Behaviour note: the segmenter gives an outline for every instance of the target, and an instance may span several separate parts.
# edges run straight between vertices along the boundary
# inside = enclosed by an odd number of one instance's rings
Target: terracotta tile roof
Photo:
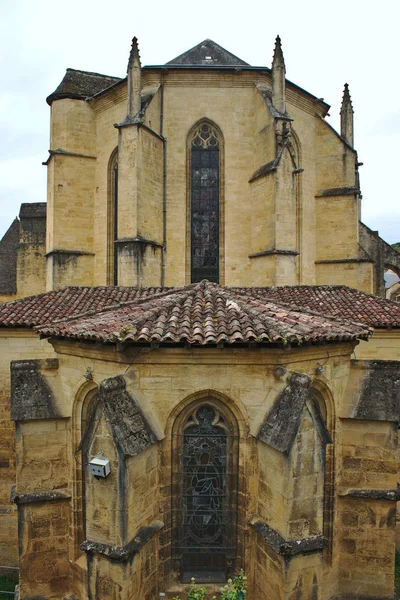
[[[400,304],[396,302],[365,293],[349,287],[337,285],[338,286],[288,286],[255,288],[234,288],[236,293],[257,298],[261,300],[273,300],[293,306],[301,307],[315,311],[320,314],[331,315],[342,319],[359,322],[377,328],[400,328]]]
[[[154,287],[146,288],[114,286],[82,287],[70,286],[62,289],[20,299],[0,305],[0,326],[25,327],[31,327],[50,322],[56,319],[63,319],[89,311],[99,311],[107,307],[118,306],[122,303],[128,302],[162,292],[171,288],[158,288]]]
[[[329,315],[351,321],[355,321],[377,328],[400,328],[400,303],[387,300],[343,286],[283,286],[281,287],[246,288],[223,288],[233,295],[250,297],[261,302],[273,301],[313,311],[321,315]],[[71,286],[58,290],[17,300],[0,305],[0,327],[32,327],[90,312],[97,312],[112,306],[117,307],[122,304],[161,294],[165,295],[185,288],[163,288],[157,287],[145,288],[114,286],[82,287]]]
[[[348,322],[299,308],[292,308],[270,300],[254,298],[207,281],[177,289],[134,300],[118,307],[108,308],[48,324],[35,329],[43,335],[109,343],[121,342],[156,343],[167,344],[186,343],[191,345],[242,344],[253,342],[265,344],[296,345],[329,341],[345,341],[368,338],[373,331],[363,324]]]

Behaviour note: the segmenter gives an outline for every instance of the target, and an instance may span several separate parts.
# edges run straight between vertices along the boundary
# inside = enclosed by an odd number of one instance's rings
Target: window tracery
[[[223,581],[232,567],[236,551],[237,497],[237,439],[233,434],[231,425],[216,405],[206,402],[196,406],[187,416],[181,425],[181,430],[178,436],[177,454],[179,458],[174,469],[175,477],[174,519],[175,523],[174,556],[180,561],[180,569],[183,581],[189,581],[193,575],[199,580]]]
[[[219,283],[220,226],[220,142],[217,130],[211,123],[201,122],[192,134],[190,146],[191,150],[190,171],[191,188],[190,193],[191,231],[191,282],[198,282],[204,279]]]

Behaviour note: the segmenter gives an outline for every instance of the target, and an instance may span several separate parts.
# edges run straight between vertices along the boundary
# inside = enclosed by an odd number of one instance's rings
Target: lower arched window
[[[238,439],[235,423],[231,415],[211,399],[197,404],[187,410],[174,436],[175,458],[173,467],[174,479],[173,516],[173,555],[178,564],[182,581],[187,583],[193,576],[199,581],[225,581],[234,566],[236,555],[237,521],[237,477]]]

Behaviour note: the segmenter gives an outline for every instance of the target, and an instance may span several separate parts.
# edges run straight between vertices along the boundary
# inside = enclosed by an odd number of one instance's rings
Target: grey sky
[[[400,145],[400,80],[397,73],[400,9],[399,0],[381,0],[378,4],[362,0],[337,0],[329,4],[310,0],[289,0],[279,3],[250,0],[239,2],[232,0],[196,3],[180,0],[141,2],[121,0],[69,0],[65,2],[51,0],[0,0],[0,197],[0,238],[17,215],[20,203],[46,200],[46,168],[40,164],[47,158],[50,110],[44,98],[56,88],[68,67],[124,77],[132,36],[138,36],[143,64],[162,64],[208,37],[212,39],[252,65],[271,65],[275,35],[281,34],[288,78],[331,105],[330,123],[338,130],[343,84],[348,81],[355,111],[355,143],[360,161],[365,164],[360,170],[363,196],[362,220],[390,243],[400,240],[399,198],[397,157]]]

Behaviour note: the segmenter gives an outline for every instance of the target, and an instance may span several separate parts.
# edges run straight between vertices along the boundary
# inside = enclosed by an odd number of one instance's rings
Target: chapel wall
[[[105,452],[111,459],[114,475],[104,480],[86,477],[86,532],[101,549],[89,551],[88,574],[90,586],[102,586],[106,598],[132,585],[150,599],[155,587],[162,592],[177,569],[170,560],[171,536],[168,511],[171,504],[171,419],[194,399],[213,397],[229,406],[238,420],[240,435],[238,506],[239,535],[238,564],[251,574],[250,591],[266,589],[277,599],[320,593],[325,598],[348,593],[355,585],[360,595],[368,595],[376,561],[382,566],[381,589],[384,598],[393,584],[393,556],[395,505],[390,495],[397,482],[397,434],[388,414],[355,416],[367,399],[360,381],[382,368],[376,363],[348,362],[352,346],[332,346],[322,375],[315,375],[316,364],[326,359],[326,348],[312,348],[283,353],[269,350],[224,350],[224,354],[217,350],[158,349],[124,354],[87,346],[84,357],[72,355],[81,352],[77,345],[57,342],[56,347],[62,360],[58,363],[38,363],[42,376],[53,391],[59,389],[53,401],[60,417],[27,421],[19,419],[17,456],[21,456],[23,446],[26,465],[18,471],[17,491],[30,493],[59,492],[72,489],[73,459],[69,438],[74,397],[82,387],[84,368],[90,367],[94,386],[113,376],[124,374],[130,394],[159,440],[126,460],[115,454],[115,431],[111,438],[108,419],[98,422],[91,453]],[[257,433],[279,398],[288,402],[288,385],[295,386],[297,380],[306,381],[305,373],[323,396],[327,389],[335,401],[336,416],[329,413],[327,425],[336,430],[334,452],[335,467],[333,525],[334,545],[324,549],[319,543],[322,521],[321,477],[323,466],[322,449],[308,411],[300,418],[300,429],[291,452],[274,449]],[[79,554],[67,572],[63,570],[66,540],[56,540],[62,550],[55,546],[54,535],[57,525],[68,519],[68,556],[74,556],[73,498],[54,498],[44,506],[41,502],[24,504],[22,495],[17,508],[26,525],[21,537],[22,586],[29,574],[31,592],[34,588],[51,597],[61,598],[40,565],[49,552],[56,556],[55,573],[63,580],[80,570],[80,580],[84,581],[85,568]],[[145,527],[153,531],[130,562],[113,566],[107,559],[107,548],[127,543]],[[294,539],[294,546],[316,539],[317,547],[283,560],[282,543],[290,545]],[[388,496],[357,498],[348,491],[368,488]],[[312,501],[304,521],[297,519],[299,497]],[[301,494],[308,476],[314,485],[313,497]],[[35,459],[38,477],[28,478],[29,466]],[[327,401],[328,412],[333,410],[332,403]],[[19,415],[18,403],[14,408],[14,415]],[[380,385],[372,379],[370,385]],[[276,365],[286,366],[277,371]]]
[[[48,160],[47,231],[46,249],[47,253],[47,290],[55,289],[67,285],[91,285],[93,268],[93,226],[94,212],[96,145],[94,112],[88,103],[78,100],[63,99],[52,102],[51,113],[50,156]]]
[[[34,356],[40,358],[50,358],[55,356],[54,350],[46,340],[40,340],[30,330],[18,329],[3,329],[0,333],[0,379],[2,383],[0,389],[0,477],[1,481],[0,490],[0,565],[16,566],[18,562],[17,519],[16,506],[10,503],[11,487],[15,485],[16,471],[15,438],[15,430],[14,423],[10,419],[10,357],[21,360],[25,360]]]
[[[110,162],[112,156],[118,145],[118,131],[112,124],[122,122],[126,111],[126,91],[123,95],[120,85],[110,96],[106,105],[98,101],[93,103],[93,107],[96,117],[96,165],[95,184],[96,192],[94,206],[94,241],[93,248],[95,255],[95,268],[93,276],[93,285],[101,285],[114,283],[106,280],[108,258],[107,253],[108,238],[110,234],[108,228],[109,213],[111,201],[111,185]]]
[[[190,280],[190,256],[188,218],[188,162],[187,133],[200,118],[212,119],[220,128],[224,137],[221,179],[222,195],[224,265],[220,280],[228,285],[274,285],[351,283],[364,291],[374,291],[370,264],[359,263],[358,235],[359,203],[353,196],[323,196],[327,188],[356,189],[355,153],[315,112],[315,102],[292,90],[287,89],[288,113],[295,120],[291,124],[298,168],[304,169],[292,178],[281,165],[276,174],[272,173],[248,184],[252,174],[276,154],[275,127],[268,108],[256,85],[270,87],[269,77],[245,72],[184,72],[171,70],[162,74],[143,71],[143,93],[155,94],[146,109],[144,123],[158,134],[163,111],[163,133],[167,140],[167,220],[166,285],[182,285]],[[95,176],[90,175],[89,189],[82,185],[77,197],[91,198],[83,214],[80,200],[79,209],[89,228],[77,222],[73,235],[68,220],[63,241],[76,249],[93,252],[95,256],[73,256],[70,270],[63,267],[53,279],[53,287],[72,282],[85,283],[91,280],[94,260],[94,285],[107,282],[107,248],[109,244],[110,185],[109,160],[118,142],[118,131],[112,126],[123,121],[126,111],[126,85],[119,85],[90,103],[72,100],[53,101],[52,120],[52,140],[75,151],[78,147],[96,157]],[[124,201],[120,205],[119,234],[121,238],[139,236],[162,243],[162,140],[142,129],[140,149],[132,147],[136,167],[126,174],[122,163],[120,173],[120,198],[124,197],[124,187],[129,186],[129,197],[134,193],[137,203],[137,214],[125,214]],[[161,250],[146,247],[121,254],[120,283],[130,285],[139,277],[140,285],[159,285],[161,281]],[[49,191],[49,203],[60,204],[55,222],[54,207],[48,206],[50,228],[65,231],[56,224],[64,223],[62,183],[56,180]],[[249,255],[281,247],[299,252],[299,256],[257,257],[249,259]],[[53,233],[48,233],[48,247],[60,245]],[[85,144],[79,136],[80,124],[85,119],[86,123],[83,131],[88,138]],[[331,262],[331,260],[355,260],[350,266]],[[49,258],[49,280],[55,268],[53,259]],[[283,185],[285,189],[283,205],[277,198]],[[72,166],[71,180],[79,167]],[[89,231],[93,231],[91,240],[86,239]],[[288,184],[296,189],[288,193]]]

